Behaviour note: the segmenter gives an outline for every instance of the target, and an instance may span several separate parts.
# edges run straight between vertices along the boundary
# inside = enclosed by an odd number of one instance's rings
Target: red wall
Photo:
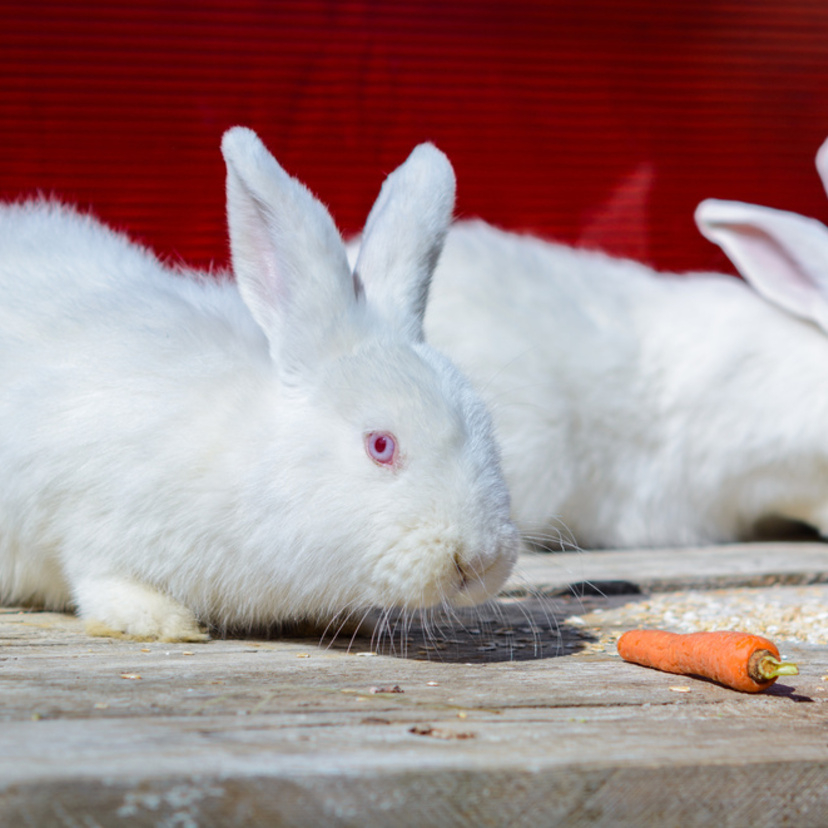
[[[458,212],[569,241],[596,244],[670,268],[725,267],[722,255],[698,236],[691,218],[694,205],[706,195],[755,201],[828,219],[828,202],[813,168],[813,154],[828,133],[828,4],[823,0],[658,0],[621,3],[614,0],[472,2],[468,0],[233,1],[0,2],[0,198],[11,198],[40,189],[82,203],[166,254],[198,265],[227,260],[220,135],[236,122],[256,128],[280,161],[326,201],[344,231],[358,231],[385,173],[401,162],[416,142],[432,139],[451,156],[459,177]]]

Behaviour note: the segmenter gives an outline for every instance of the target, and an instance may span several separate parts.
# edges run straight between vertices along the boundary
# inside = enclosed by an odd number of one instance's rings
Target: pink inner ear
[[[812,308],[818,291],[808,274],[785,244],[780,244],[776,237],[763,228],[745,222],[728,224],[719,242],[746,281],[768,299],[789,312],[808,319],[813,318]]]
[[[365,440],[366,451],[371,459],[377,464],[387,466],[391,466],[395,464],[398,455],[396,438],[390,432],[380,431],[366,433]]]

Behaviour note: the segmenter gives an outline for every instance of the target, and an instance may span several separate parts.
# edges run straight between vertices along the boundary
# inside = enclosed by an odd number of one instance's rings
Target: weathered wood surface
[[[571,584],[580,587],[593,585],[609,593],[623,592],[631,587],[641,591],[657,591],[692,588],[763,586],[774,584],[807,584],[828,582],[828,544],[814,542],[770,542],[750,544],[737,544],[703,548],[626,550],[523,555],[506,591],[512,594],[524,594],[527,588],[547,594],[566,592]]]
[[[785,643],[781,648],[803,671],[759,696],[743,695],[700,680],[663,674],[623,663],[614,653],[612,639],[642,596],[565,596],[513,597],[457,620],[430,619],[429,628],[383,636],[379,650],[369,637],[340,637],[328,648],[317,647],[317,639],[241,638],[186,645],[91,639],[72,616],[7,609],[0,614],[0,822],[3,826],[420,825],[725,826],[826,825],[828,810],[828,646]],[[663,553],[659,555],[608,552],[524,559],[516,583],[553,592],[571,582],[682,583],[704,559],[714,585],[722,574],[756,584],[756,567],[792,583],[811,583],[828,546],[806,544]],[[763,587],[750,595],[781,595],[794,605],[803,589]],[[828,604],[828,586],[816,585],[806,590]],[[605,609],[606,624],[590,610]]]

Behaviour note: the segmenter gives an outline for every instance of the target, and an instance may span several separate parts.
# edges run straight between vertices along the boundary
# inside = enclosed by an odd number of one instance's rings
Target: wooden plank
[[[515,595],[537,593],[550,595],[568,591],[571,586],[581,590],[590,585],[607,593],[660,591],[693,588],[729,588],[778,584],[828,583],[828,544],[815,542],[769,542],[750,544],[737,544],[703,548],[627,550],[523,554],[504,593]]]
[[[50,613],[0,612],[0,825],[459,825],[722,826],[819,825],[828,811],[828,741],[826,737],[828,647],[787,643],[786,653],[801,662],[802,673],[758,696],[742,695],[703,681],[662,674],[619,661],[611,637],[640,602],[640,596],[563,597],[509,598],[495,606],[413,624],[406,643],[399,632],[381,637],[387,651],[392,642],[397,654],[371,655],[377,643],[361,635],[319,649],[317,639],[233,638],[196,645],[153,644],[86,638],[76,618]],[[808,594],[828,601],[828,586],[811,586]],[[599,553],[632,566],[633,556]],[[557,568],[554,555],[543,557],[545,567]]]
[[[174,719],[144,728],[77,728],[73,742],[60,739],[50,747],[72,751],[59,757],[60,772],[7,787],[2,800],[4,824],[11,825],[435,825],[592,825],[773,826],[786,819],[796,826],[822,825],[828,802],[828,764],[824,754],[806,741],[800,758],[759,760],[754,755],[730,762],[710,761],[710,748],[725,738],[765,756],[767,742],[745,740],[742,729],[692,718],[664,723],[651,717],[645,731],[660,747],[619,758],[611,743],[614,734],[640,735],[641,725],[628,719],[596,722],[580,710],[560,712],[558,717],[508,715],[503,722],[474,721],[474,739],[451,742],[410,735],[410,719],[385,725],[356,722],[290,731],[265,717],[250,719],[243,731],[234,720],[210,719],[199,722],[199,731],[184,732]],[[88,757],[69,773],[81,737]],[[707,749],[703,762],[689,746],[703,740]],[[570,750],[555,752],[568,743],[584,749],[574,759]],[[801,728],[791,728],[783,738],[803,739]],[[13,729],[18,740],[32,736],[31,729]],[[125,761],[126,749],[112,749],[125,743],[138,755]],[[772,727],[769,737],[778,738],[783,732]],[[444,727],[439,719],[428,720],[434,727]]]

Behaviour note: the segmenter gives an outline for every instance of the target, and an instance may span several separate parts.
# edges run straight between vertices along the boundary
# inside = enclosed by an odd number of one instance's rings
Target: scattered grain
[[[779,586],[760,589],[691,590],[656,594],[644,600],[633,601],[618,608],[584,614],[579,620],[586,626],[623,629],[643,627],[661,628],[676,632],[693,632],[723,629],[735,629],[768,637],[775,641],[786,641],[813,644],[828,644],[828,608],[824,601],[824,586]]]

